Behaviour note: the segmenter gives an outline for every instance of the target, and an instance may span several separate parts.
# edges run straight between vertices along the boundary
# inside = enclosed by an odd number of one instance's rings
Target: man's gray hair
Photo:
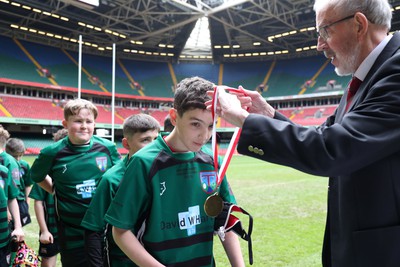
[[[392,10],[391,6],[387,0],[315,0],[314,7],[314,11],[318,13],[318,12],[326,10],[327,8],[331,8],[344,16],[354,14],[357,12],[363,13],[371,23],[382,26],[386,27],[389,31],[391,27],[392,14]]]

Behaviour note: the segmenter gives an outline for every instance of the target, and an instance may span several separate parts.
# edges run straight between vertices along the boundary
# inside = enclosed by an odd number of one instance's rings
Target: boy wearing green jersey
[[[56,205],[58,233],[62,265],[67,267],[80,266],[89,266],[87,256],[84,250],[84,229],[80,224],[94,194],[102,175],[110,168],[120,161],[120,156],[114,144],[110,141],[93,135],[98,112],[94,104],[84,99],[75,99],[67,102],[64,108],[64,116],[63,125],[69,132],[67,137],[41,150],[31,169],[32,180],[37,183],[48,192],[52,194],[54,186],[54,194]]]
[[[9,266],[10,262],[10,250],[9,245],[11,236],[16,236],[18,242],[24,240],[24,232],[23,232],[19,214],[19,210],[17,201],[17,197],[19,193],[19,190],[12,175],[12,170],[11,166],[15,166],[9,163],[13,161],[7,157],[13,158],[5,152],[3,151],[6,141],[9,137],[9,132],[2,127],[0,127],[0,153],[1,157],[0,170],[0,266]],[[13,223],[12,227],[14,230],[10,233],[9,223],[10,217],[11,215]]]
[[[37,221],[40,229],[39,234],[39,251],[38,253],[41,258],[41,267],[56,267],[57,261],[57,255],[59,252],[59,246],[57,225],[56,221],[55,204],[54,199],[52,194],[46,191],[42,188],[36,183],[35,183],[29,195],[30,198],[34,199],[34,208]],[[68,129],[62,128],[53,134],[53,140],[56,142],[64,138],[68,135]]]
[[[158,121],[150,115],[144,114],[137,114],[131,116],[124,120],[123,127],[123,134],[122,145],[129,152],[125,159],[109,170],[104,174],[83,220],[81,225],[87,229],[85,232],[85,245],[91,266],[96,266],[100,267],[104,266],[123,267],[135,266],[124,254],[115,243],[112,237],[111,228],[103,219],[119,185],[130,159],[136,152],[156,139],[160,130],[160,125]],[[106,229],[106,240],[105,245],[103,234]],[[104,244],[106,249],[103,250]]]
[[[20,213],[21,223],[23,227],[31,222],[31,218],[29,212],[29,194],[32,188],[33,182],[30,176],[30,167],[29,163],[22,159],[25,152],[25,146],[23,140],[16,138],[8,138],[5,148],[7,153],[15,158],[19,164],[20,180],[19,188],[20,192],[17,199],[19,207]]]
[[[213,249],[214,218],[207,216],[203,208],[204,203],[209,196],[218,192],[224,201],[234,203],[236,202],[225,177],[218,188],[217,185],[212,152],[204,146],[211,137],[213,125],[213,119],[210,111],[206,110],[204,103],[208,100],[207,91],[213,90],[214,85],[210,82],[198,77],[193,77],[184,80],[179,83],[175,92],[174,101],[174,106],[170,111],[171,120],[174,128],[170,134],[166,135],[162,133],[156,140],[136,153],[130,161],[115,197],[112,202],[106,216],[106,221],[113,225],[113,235],[116,242],[125,254],[138,266],[214,266]],[[223,244],[232,266],[244,266],[239,240],[235,233],[227,232]]]

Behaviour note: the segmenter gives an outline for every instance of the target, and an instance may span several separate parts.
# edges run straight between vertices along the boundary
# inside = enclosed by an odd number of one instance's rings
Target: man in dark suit
[[[318,127],[304,127],[294,124],[274,109],[255,91],[244,90],[234,95],[219,89],[218,97],[219,105],[217,111],[227,121],[243,129],[238,146],[239,152],[259,159],[295,168],[306,173],[322,176],[329,176],[328,211],[322,258],[323,266],[345,267],[390,266],[400,266],[400,51],[400,32],[390,36],[391,10],[387,0],[331,0],[317,0],[314,6],[318,36],[318,50],[323,51],[326,57],[331,59],[338,75],[352,75],[360,80],[361,84],[353,97],[347,100],[348,91],[345,93],[336,111],[325,123]],[[211,101],[205,103],[211,108]]]

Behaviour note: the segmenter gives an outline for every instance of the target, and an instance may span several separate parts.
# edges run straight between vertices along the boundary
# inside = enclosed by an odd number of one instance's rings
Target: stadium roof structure
[[[82,39],[82,50],[86,53],[110,55],[114,43],[119,57],[144,60],[178,62],[185,60],[196,60],[216,63],[249,60],[256,61],[282,57],[290,58],[316,55],[315,16],[312,8],[314,0],[0,0],[0,34],[23,40],[26,40],[77,51],[80,35]],[[394,19],[392,25],[392,30],[400,29],[400,0],[389,0],[393,8]],[[204,35],[204,30],[210,31]],[[195,45],[189,46],[192,41]]]

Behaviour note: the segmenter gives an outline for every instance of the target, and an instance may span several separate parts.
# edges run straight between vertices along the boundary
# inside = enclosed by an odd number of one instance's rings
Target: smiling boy
[[[213,125],[213,119],[210,111],[206,110],[205,102],[209,99],[206,92],[213,89],[213,84],[199,77],[193,77],[181,81],[175,91],[174,106],[170,111],[171,121],[175,127],[169,135],[162,134],[151,144],[137,152],[130,162],[125,173],[119,189],[106,215],[106,219],[113,227],[113,235],[117,244],[134,263],[139,266],[214,266],[213,247],[214,218],[208,217],[203,208],[204,203],[209,196],[216,192],[227,202],[236,202],[225,177],[219,187],[214,186],[212,192],[204,189],[204,175],[215,175],[212,152],[204,146],[211,137]],[[228,232],[223,245],[232,266],[244,266],[242,255],[238,238],[233,232]]]
[[[84,229],[79,225],[91,201],[101,177],[105,171],[120,161],[120,156],[114,144],[110,141],[93,135],[97,114],[97,108],[89,101],[82,99],[75,99],[67,102],[64,108],[64,116],[63,125],[68,131],[68,137],[42,149],[32,166],[31,173],[32,180],[36,182],[49,193],[53,193],[54,185],[54,195],[56,202],[57,222],[62,266],[89,266],[84,249]]]

